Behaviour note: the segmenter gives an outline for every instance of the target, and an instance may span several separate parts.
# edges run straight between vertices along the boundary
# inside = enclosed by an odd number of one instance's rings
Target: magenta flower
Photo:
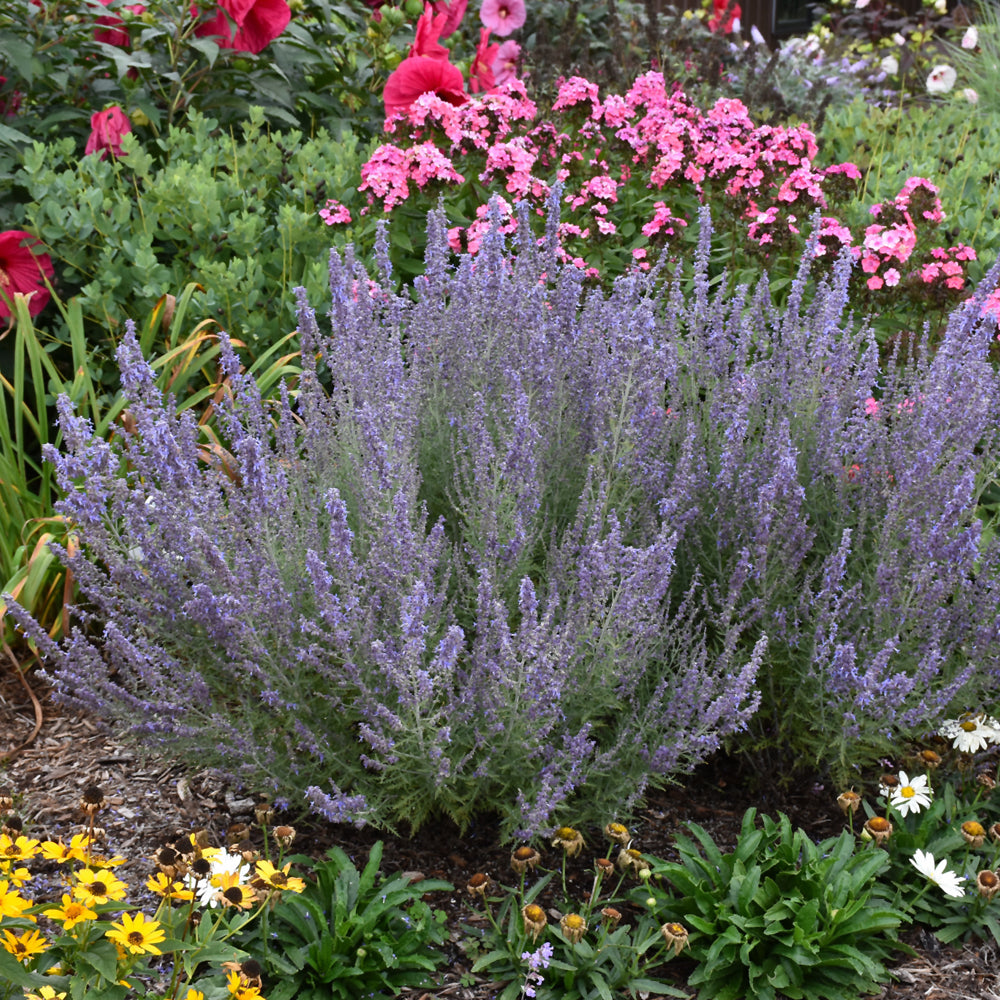
[[[44,277],[51,278],[54,272],[50,257],[44,253],[35,253],[31,248],[41,242],[28,232],[20,230],[8,230],[0,234],[0,318],[10,318],[12,300],[14,293],[21,293],[29,296],[29,313],[33,316],[39,314],[49,300],[50,294],[45,285]]]
[[[491,91],[496,86],[492,67],[500,46],[497,44],[489,45],[490,28],[481,28],[480,39],[474,58],[469,68],[469,90],[474,94]]]
[[[85,147],[85,156],[100,152],[100,158],[105,159],[109,151],[116,159],[124,155],[121,148],[122,137],[132,131],[131,124],[127,116],[118,104],[95,113],[91,117],[91,132]]]
[[[501,37],[507,36],[524,25],[526,18],[526,8],[524,0],[483,0],[480,12],[481,21],[492,32]]]
[[[221,47],[258,54],[280,35],[290,22],[291,12],[286,0],[220,0],[215,14],[197,27],[196,34],[200,37],[213,37]]]
[[[424,56],[412,56],[403,60],[387,79],[383,93],[387,119],[406,112],[417,98],[426,93],[434,93],[450,104],[459,105],[467,100],[464,90],[464,79],[461,71],[445,59],[431,58]]]
[[[521,51],[520,45],[515,40],[506,40],[497,48],[492,68],[495,86],[499,86],[517,77],[517,66]]]
[[[467,8],[468,0],[430,0],[430,4],[433,8],[435,16],[443,13],[447,15],[440,33],[440,38],[447,38],[454,32],[464,17]]]
[[[97,17],[97,23],[105,27],[95,28],[94,35],[96,41],[124,48],[128,46],[130,42],[129,32],[125,30],[123,20],[116,13]],[[135,15],[139,15],[145,12],[146,8],[144,4],[126,5],[126,10]],[[108,6],[112,0],[98,0],[102,5]]]
[[[435,13],[433,6],[427,5],[417,22],[415,39],[408,53],[409,57],[422,56],[438,59],[447,59],[449,55],[449,50],[438,42],[442,35],[448,16],[447,12]]]

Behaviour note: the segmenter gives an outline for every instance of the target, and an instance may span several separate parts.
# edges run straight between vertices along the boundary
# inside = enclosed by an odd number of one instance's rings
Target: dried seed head
[[[82,795],[79,805],[80,810],[86,815],[91,818],[107,805],[103,790],[98,785],[89,785],[85,789]]]
[[[608,906],[601,910],[601,914],[607,923],[609,928],[613,930],[618,924],[622,917],[621,912],[613,907]]]
[[[600,858],[595,861],[596,872],[604,877],[608,877],[614,874],[615,868],[613,863],[608,858]]]
[[[483,873],[474,873],[467,882],[467,892],[474,898],[478,898],[485,901],[486,895],[489,885],[489,878]]]
[[[995,872],[987,869],[980,871],[977,875],[977,888],[980,894],[987,900],[991,900],[1000,890],[1000,879]]]
[[[521,912],[525,930],[531,937],[533,943],[545,928],[547,924],[547,917],[544,910],[536,904],[531,903],[523,907]]]
[[[5,834],[13,839],[15,839],[23,833],[23,819],[12,813],[5,817],[0,825],[0,833]]]
[[[984,843],[986,835],[986,830],[980,823],[974,820],[963,822],[960,829],[962,837],[971,847],[978,848]]]
[[[275,838],[283,848],[287,848],[291,845],[295,838],[296,832],[294,828],[288,825],[280,825],[273,828],[272,833]]]
[[[689,934],[687,929],[684,925],[674,922],[663,924],[660,931],[669,948],[673,950],[675,957],[688,944]]]
[[[859,794],[852,790],[848,790],[839,795],[837,801],[840,807],[845,814],[849,813],[853,814],[857,812],[861,802],[861,798]]]
[[[273,820],[274,816],[274,808],[269,799],[265,797],[255,805],[254,810],[255,819],[260,826],[269,826]]]
[[[918,762],[931,769],[936,769],[941,765],[942,759],[940,755],[934,751],[929,749],[922,749],[916,755]]]
[[[0,789],[0,815],[8,813],[12,811],[14,807],[14,794],[12,788],[5,786]]]
[[[625,872],[630,872],[635,875],[638,875],[639,871],[646,867],[645,863],[640,852],[633,848],[622,848],[619,852],[617,859],[617,864],[620,871]]]
[[[627,847],[631,839],[630,831],[621,823],[613,822],[605,825],[604,832],[609,840],[622,846]]]
[[[576,857],[582,850],[584,846],[584,841],[582,836],[579,831],[571,827],[565,826],[556,830],[552,843],[552,847],[561,847],[566,853],[568,857]]]
[[[893,824],[886,818],[876,816],[871,818],[866,822],[862,831],[862,837],[865,839],[874,839],[876,843],[880,845],[886,841],[891,835],[893,831]]]
[[[563,915],[560,921],[560,926],[563,934],[569,943],[574,944],[578,943],[584,936],[588,928],[586,921],[581,915],[574,913]]]
[[[984,771],[977,774],[977,782],[983,787],[989,791],[995,789],[997,783],[995,777],[988,772]]]
[[[525,873],[529,869],[534,870],[540,862],[541,857],[538,851],[532,847],[528,846],[521,846],[514,850],[511,856],[511,866],[515,873],[520,875]]]

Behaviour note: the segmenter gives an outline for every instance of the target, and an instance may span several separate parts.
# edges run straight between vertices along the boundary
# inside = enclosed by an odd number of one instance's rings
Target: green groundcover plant
[[[787,816],[759,817],[752,808],[745,815],[735,851],[723,854],[699,825],[687,823],[691,836],[678,836],[679,862],[648,860],[652,880],[632,895],[654,909],[657,918],[690,930],[685,944],[698,965],[688,981],[707,1000],[775,1000],[778,996],[804,1000],[837,1000],[872,992],[889,977],[884,962],[894,949],[897,930],[904,920],[876,878],[889,866],[884,852],[858,849],[849,831],[815,844],[802,829],[794,829]]]

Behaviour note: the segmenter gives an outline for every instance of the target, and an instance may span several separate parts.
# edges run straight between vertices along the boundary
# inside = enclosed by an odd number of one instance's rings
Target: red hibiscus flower
[[[714,16],[707,22],[711,31],[725,34],[739,30],[739,23],[742,13],[740,3],[733,3],[728,15],[723,19],[729,5],[729,0],[713,0],[713,8]]]
[[[447,17],[440,33],[440,38],[447,38],[454,32],[463,19],[467,8],[468,0],[431,0],[430,4],[433,8],[435,14],[446,13]]]
[[[291,11],[286,0],[219,0],[217,12],[197,27],[196,34],[201,37],[213,37],[221,47],[258,54],[284,32],[291,18]]]
[[[131,131],[131,123],[120,106],[115,105],[111,107],[95,113],[91,117],[91,133],[85,146],[85,156],[99,151],[101,159],[105,159],[109,151],[116,159],[124,155],[121,148],[121,138]]]
[[[403,60],[386,81],[383,96],[387,118],[407,112],[414,101],[424,93],[432,92],[453,105],[459,105],[468,100],[463,88],[464,82],[462,72],[445,59],[431,58],[424,56],[412,56]]]
[[[479,44],[469,70],[469,88],[472,93],[487,92],[493,89],[495,85],[493,66],[500,48],[499,44],[489,45],[490,29],[485,27],[481,29]]]
[[[54,272],[50,257],[44,253],[36,254],[31,248],[41,242],[26,231],[8,230],[0,234],[0,318],[10,318],[13,294],[21,293],[29,296],[28,306],[31,316],[37,316],[49,301],[50,293],[45,286],[44,277],[51,277]]]
[[[429,4],[417,22],[415,40],[408,53],[409,57],[418,56],[424,56],[432,58],[447,59],[449,55],[449,50],[438,43],[447,18],[447,12],[436,13]]]
[[[94,34],[95,40],[122,48],[128,47],[130,40],[129,33],[122,27],[124,22],[118,15],[110,14],[97,17],[97,24],[108,27],[95,29]],[[144,13],[146,9],[144,4],[127,5],[126,10],[136,15]],[[112,0],[98,0],[104,6],[108,6]]]

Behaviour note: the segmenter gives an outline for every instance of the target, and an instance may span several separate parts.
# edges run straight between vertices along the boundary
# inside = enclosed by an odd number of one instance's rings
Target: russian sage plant
[[[196,424],[161,397],[130,336],[118,354],[134,430],[104,443],[61,401],[65,453],[49,452],[84,547],[71,561],[85,599],[69,637],[58,645],[20,616],[45,656],[59,698],[106,716],[141,739],[339,821],[418,825],[439,814],[464,824],[477,812],[499,811],[507,837],[627,814],[650,785],[671,780],[736,735],[747,746],[843,769],[878,750],[888,731],[933,720],[944,704],[995,682],[998,546],[982,542],[974,501],[993,468],[997,387],[974,311],[956,313],[939,349],[912,367],[880,370],[876,342],[847,317],[850,258],[810,286],[811,243],[784,307],[773,308],[766,283],[725,296],[709,291],[710,226],[705,216],[693,294],[658,291],[655,272],[624,275],[606,295],[559,262],[554,208],[546,242],[506,246],[496,227],[476,255],[451,264],[443,215],[430,215],[426,269],[410,297],[395,294],[383,243],[376,282],[352,256],[331,254],[332,309],[327,333],[300,294],[303,374],[268,404],[230,350],[223,352],[230,397],[219,410],[227,452],[214,465],[201,462]]]
[[[331,255],[332,312],[329,332],[322,332],[302,293],[299,317],[304,372],[274,403],[266,403],[228,346],[222,364],[231,395],[220,406],[220,432],[228,451],[215,464],[201,461],[196,423],[161,396],[130,332],[118,353],[132,429],[109,443],[92,438],[88,424],[60,400],[65,452],[50,454],[87,556],[72,560],[84,599],[67,642],[58,647],[21,618],[43,650],[60,698],[103,715],[138,738],[337,821],[417,825],[438,814],[466,823],[476,812],[500,811],[507,835],[529,836],[567,819],[586,823],[633,806],[650,782],[664,782],[704,758],[751,717],[766,640],[746,638],[728,595],[713,609],[695,580],[679,584],[673,571],[685,511],[665,498],[640,523],[624,449],[637,406],[660,385],[653,301],[639,279],[582,302],[580,276],[556,262],[554,246],[507,255],[501,235],[451,270],[443,219],[434,215],[426,271],[415,300],[393,293],[382,246],[383,280],[376,284],[352,256]]]

